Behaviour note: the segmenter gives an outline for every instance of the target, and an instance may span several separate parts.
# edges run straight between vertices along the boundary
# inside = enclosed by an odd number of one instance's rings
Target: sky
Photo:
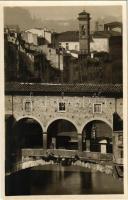
[[[57,19],[63,20],[76,19],[78,15],[78,13],[85,9],[85,11],[89,12],[91,14],[92,18],[97,18],[107,16],[113,16],[121,19],[121,7],[119,6],[88,6],[82,7],[84,6],[78,7],[79,6],[74,7],[70,6],[65,7],[67,6],[60,7],[61,6],[57,7],[32,7],[24,8],[30,12],[31,16],[34,16],[42,19],[49,20],[59,20]]]
[[[65,7],[65,6],[61,7],[51,6],[53,7],[48,6],[50,7],[13,7],[11,8],[7,7],[5,8],[4,17],[4,23],[7,24],[17,24],[19,25],[21,29],[26,29],[36,27],[46,27],[50,30],[54,30],[58,32],[60,32],[70,30],[78,30],[78,22],[77,18],[79,13],[84,10],[90,13],[91,17],[91,24],[92,30],[94,27],[94,22],[98,20],[100,21],[104,21],[105,23],[115,21],[121,21],[121,19],[122,11],[121,6],[87,6],[85,7],[81,6],[72,7],[74,6],[69,6]]]

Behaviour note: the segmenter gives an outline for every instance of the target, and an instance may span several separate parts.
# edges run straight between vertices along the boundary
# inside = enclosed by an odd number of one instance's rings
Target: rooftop
[[[80,13],[78,14],[81,15],[89,15],[89,13],[88,13],[84,10]]]
[[[111,31],[113,30],[109,31],[96,31],[93,33],[93,37],[98,38],[109,38],[113,36],[121,36],[121,33],[117,31]]]
[[[64,32],[57,34],[57,38],[59,42],[79,42],[79,31],[67,31],[65,32]],[[121,36],[121,33],[116,31],[112,31],[113,30],[109,31],[96,31],[91,35],[90,36],[90,42],[92,39],[92,37],[99,38],[109,38],[113,36]]]
[[[106,23],[103,25],[108,26],[112,28],[117,27],[122,27],[122,23],[117,21],[113,21],[115,22]]]
[[[18,25],[16,24],[11,24],[9,25],[5,25],[4,29],[5,28],[6,30],[6,28],[10,30],[11,31],[21,32],[20,31],[20,29]]]
[[[64,42],[68,41],[73,42],[78,42],[79,40],[79,31],[68,31],[60,33],[59,33],[57,37],[58,37],[58,41],[60,42]]]
[[[90,14],[88,13],[84,10],[80,13],[79,12],[78,20],[84,20],[85,19],[90,20],[91,18],[90,19]]]
[[[61,93],[61,92],[73,94],[83,94],[83,95],[87,94],[91,95],[108,96],[122,96],[123,90],[123,88],[121,84],[93,84],[89,83],[81,84],[57,84],[39,83],[25,83],[13,82],[9,82],[5,84],[5,93],[27,93],[31,92],[42,93],[51,93],[49,94],[56,93]]]

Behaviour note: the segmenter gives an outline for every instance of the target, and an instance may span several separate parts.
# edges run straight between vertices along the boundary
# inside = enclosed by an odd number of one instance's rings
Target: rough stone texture
[[[114,149],[113,147],[114,158],[114,162],[118,163],[119,164],[123,164],[123,135],[122,131],[116,131],[118,132],[114,132],[113,137],[113,143]]]
[[[117,99],[113,98],[101,97],[89,97],[85,96],[81,97],[75,96],[63,96],[65,97],[57,96],[24,96],[20,96],[16,95],[12,97],[11,95],[6,95],[5,100],[5,110],[6,114],[13,114],[17,121],[22,118],[28,117],[33,118],[38,121],[41,125],[43,130],[43,132],[47,132],[47,129],[50,124],[54,121],[58,119],[66,119],[73,123],[74,124],[76,128],[78,133],[80,134],[87,123],[93,120],[101,120],[105,122],[112,128],[113,124],[113,114],[116,110],[122,119],[123,115],[123,102],[122,98]],[[93,107],[94,103],[101,103],[102,107],[102,112],[100,113],[94,113],[93,111]],[[32,103],[32,110],[29,112],[25,111],[25,102],[27,101],[31,101]],[[58,111],[58,106],[59,102],[65,102],[65,105],[66,109],[63,113]]]

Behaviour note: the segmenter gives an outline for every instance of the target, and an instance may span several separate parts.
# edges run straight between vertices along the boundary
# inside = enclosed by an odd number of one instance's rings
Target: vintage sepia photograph
[[[72,5],[52,6],[49,1],[49,6],[44,5],[38,6],[31,6],[31,4],[24,6],[4,6],[3,10],[4,26],[4,71],[5,115],[5,196],[56,195],[111,195],[115,194],[124,195],[124,172],[123,111],[123,24],[123,5],[91,5],[85,4],[76,6]]]

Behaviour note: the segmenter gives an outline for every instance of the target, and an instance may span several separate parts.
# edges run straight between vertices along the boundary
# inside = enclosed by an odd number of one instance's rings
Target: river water
[[[123,192],[123,181],[113,177],[114,176],[104,174],[100,172],[93,172],[89,169],[83,168],[84,167],[72,166],[65,167],[57,165],[56,166],[52,166],[34,167],[30,169],[23,170],[19,172],[6,177],[6,195],[61,195],[67,195],[72,194],[70,195],[81,194],[122,194]]]

